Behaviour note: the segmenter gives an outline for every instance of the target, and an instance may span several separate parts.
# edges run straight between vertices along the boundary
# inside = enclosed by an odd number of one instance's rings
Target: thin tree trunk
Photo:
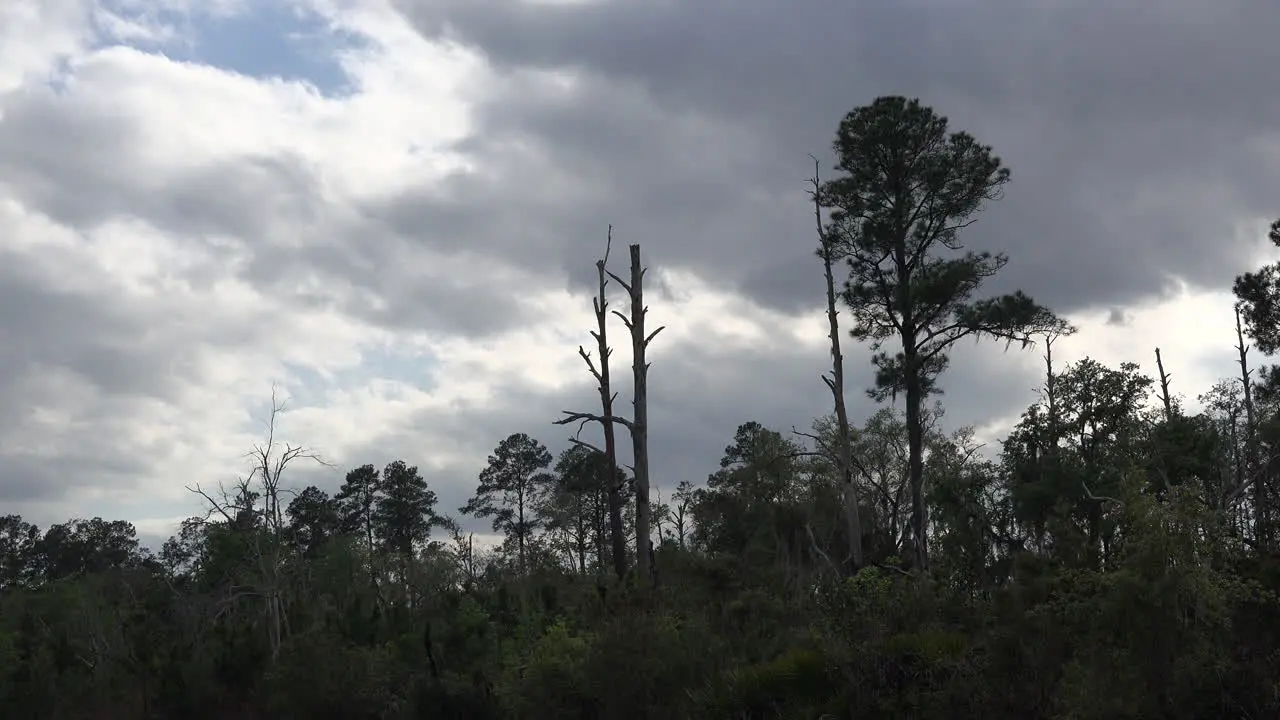
[[[1247,360],[1248,347],[1244,338],[1239,307],[1235,311],[1238,359],[1241,375],[1244,407],[1246,415],[1246,433],[1245,472],[1246,476],[1259,472],[1256,437],[1256,417],[1251,388],[1251,372],[1248,367]],[[1265,483],[1259,478],[1253,481],[1254,527],[1255,540],[1261,548],[1269,541],[1270,533]]]
[[[622,516],[622,503],[621,490],[617,476],[617,449],[615,428],[613,422],[605,422],[603,428],[605,443],[605,466],[601,471],[601,481],[605,484],[613,565],[615,573],[620,580],[624,577],[627,571],[627,553]],[[602,408],[603,415],[607,418],[613,417],[613,396],[610,390],[609,380],[608,357],[602,355],[601,384]],[[607,349],[604,338],[602,320],[600,346]]]
[[[525,539],[526,528],[523,497],[519,497],[517,507],[519,524],[517,533],[518,551],[518,558],[521,576],[525,574],[526,568]]]
[[[845,387],[833,268],[835,251],[834,244],[823,229],[821,216],[820,179],[818,175],[818,161],[814,157],[815,173],[813,180],[813,193],[815,220],[820,243],[819,254],[823,262],[826,288],[827,310],[832,360],[832,376],[822,378],[832,393],[837,423],[838,441],[838,459],[840,478],[843,485],[846,527],[849,545],[849,556],[854,572],[862,567],[864,560],[859,498],[852,470],[851,434],[844,394]]]
[[[643,579],[652,575],[650,527],[651,522],[647,419],[647,382],[646,341],[644,336],[643,273],[639,245],[634,244],[630,246],[632,287],[631,332],[633,340],[634,410],[632,433],[634,453],[634,469],[636,488],[636,520],[638,575]]]
[[[642,579],[653,580],[650,528],[651,522],[647,411],[647,375],[649,364],[646,359],[647,346],[662,329],[662,326],[646,336],[645,319],[647,308],[644,304],[643,279],[647,270],[642,266],[640,246],[633,244],[629,246],[631,266],[630,284],[611,274],[630,294],[630,319],[621,315],[631,334],[633,357],[633,416],[630,430],[633,442],[635,488],[636,492],[636,550],[638,575]]]
[[[648,554],[650,523],[647,427],[647,373],[649,365],[645,358],[647,346],[663,328],[659,328],[646,335],[644,319],[647,312],[643,296],[643,277],[646,271],[641,265],[640,246],[632,244],[630,248],[631,260],[631,282],[624,281],[606,268],[608,249],[603,259],[596,262],[599,275],[599,295],[594,302],[599,329],[591,333],[597,339],[601,358],[601,369],[597,370],[588,353],[580,347],[579,353],[587,363],[600,388],[603,414],[599,415],[568,411],[554,424],[565,424],[576,421],[593,421],[602,423],[605,435],[606,475],[615,569],[620,578],[626,575],[626,542],[622,532],[620,486],[616,477],[616,446],[614,425],[621,424],[627,427],[633,438],[634,467],[637,497],[636,502],[637,560],[642,576],[650,575],[651,565]],[[613,415],[613,395],[610,389],[608,363],[610,351],[606,342],[606,316],[605,275],[620,284],[629,295],[631,302],[630,317],[616,310],[612,311],[626,325],[632,336],[634,392],[634,415],[631,420]]]
[[[627,569],[627,546],[623,525],[621,488],[617,476],[617,450],[615,424],[620,423],[629,425],[630,421],[615,417],[613,413],[614,394],[611,387],[610,349],[607,339],[608,302],[606,293],[607,277],[617,277],[606,270],[612,243],[612,226],[609,226],[605,254],[596,263],[598,282],[598,292],[592,303],[598,327],[590,333],[595,338],[600,359],[599,370],[588,352],[580,345],[578,350],[596,381],[600,398],[602,413],[598,414],[564,411],[566,416],[554,423],[563,425],[575,421],[595,421],[601,424],[604,437],[603,455],[604,459],[599,468],[599,486],[605,497],[609,528],[613,570],[620,581],[625,577]]]
[[[914,544],[915,569],[922,574],[928,573],[927,507],[925,501],[923,463],[923,431],[921,414],[922,396],[918,374],[911,365],[916,361],[912,354],[907,357],[908,367],[906,381],[906,414],[909,454],[909,473],[912,507],[912,517],[911,528]]]
[[[593,504],[593,511],[596,559],[596,574],[597,584],[600,588],[604,588],[606,573],[606,546],[605,533],[606,517],[605,502],[602,496],[602,490],[597,490]]]
[[[1159,376],[1163,406],[1166,421],[1171,421],[1173,418],[1173,410],[1169,388],[1169,383],[1171,376],[1165,372],[1160,349],[1156,347],[1155,352]]]
[[[928,574],[927,507],[925,501],[923,463],[923,428],[922,407],[924,396],[917,342],[918,329],[913,314],[911,294],[912,281],[906,255],[906,233],[904,229],[894,250],[898,278],[897,299],[903,348],[903,365],[908,443],[908,475],[912,502],[911,527],[914,545],[915,570],[921,574]]]
[[[619,580],[625,577],[627,569],[627,554],[622,517],[622,500],[615,469],[617,468],[617,451],[615,425],[611,420],[602,423],[606,465],[601,471],[601,480],[606,489],[612,556],[614,571]],[[598,382],[601,400],[603,418],[612,419],[614,395],[611,390],[610,361],[611,350],[607,341],[606,265],[611,245],[612,226],[608,231],[606,252],[603,258],[597,262],[598,280],[598,296],[594,302],[597,319],[597,331],[593,334],[597,340],[600,363]]]

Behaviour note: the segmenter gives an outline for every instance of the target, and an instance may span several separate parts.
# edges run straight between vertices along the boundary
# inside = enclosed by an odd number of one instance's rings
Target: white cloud
[[[505,392],[581,396],[592,385],[575,347],[593,348],[590,300],[499,256],[433,247],[431,226],[411,238],[386,237],[362,215],[363,203],[418,188],[440,193],[439,180],[456,169],[497,177],[511,168],[475,165],[455,144],[468,138],[479,100],[535,87],[555,104],[574,98],[574,74],[526,71],[498,77],[476,51],[422,39],[385,2],[310,2],[333,26],[361,38],[337,57],[352,81],[352,94],[329,98],[305,83],[256,79],[122,45],[94,47],[92,7],[68,0],[0,4],[0,134],[21,127],[40,145],[0,144],[0,210],[0,264],[25,294],[28,311],[0,310],[0,331],[28,333],[0,355],[0,396],[19,409],[0,422],[0,467],[19,467],[31,477],[0,476],[0,493],[39,523],[92,514],[135,518],[144,534],[165,534],[197,507],[185,486],[229,480],[245,469],[242,455],[258,438],[272,382],[299,399],[281,419],[281,437],[314,447],[342,468],[400,457],[456,482],[471,481],[499,436],[457,439],[461,414],[533,412],[508,405]],[[769,377],[748,378],[734,360],[810,355],[820,370],[826,357],[826,321],[819,309],[793,315],[766,308],[660,257],[649,257],[650,327],[667,326],[651,349],[656,368],[697,351],[717,358],[696,368],[710,403],[770,388]],[[1083,331],[1061,345],[1063,361],[1089,354],[1107,363],[1148,359],[1161,346],[1180,390],[1193,397],[1219,374],[1230,351],[1230,303],[1220,295],[1185,295],[1130,310],[1132,325],[1112,328],[1101,314],[1076,318]],[[366,268],[385,283],[517,295],[529,319],[481,339],[427,324],[393,332],[344,309],[359,303],[387,312],[387,294],[300,261],[305,253],[328,245],[343,248],[354,265],[374,256],[390,266]],[[585,204],[616,190],[574,178],[546,149],[511,138],[514,168],[529,172],[526,200],[579,192]],[[142,3],[117,3],[96,21],[115,40],[181,41],[181,29],[141,13]],[[195,14],[246,12],[248,4],[224,3],[203,8],[175,2],[165,8]],[[614,368],[627,368],[631,355],[621,325],[613,324]],[[1013,374],[1039,366],[1031,353],[1000,359]],[[295,163],[303,180],[290,187],[268,160]],[[711,142],[715,128],[705,123],[672,129]],[[794,393],[826,402],[817,379]],[[615,250],[613,269],[625,277],[625,255]],[[575,272],[590,277],[594,258],[584,258]],[[507,199],[467,198],[474,209]],[[60,72],[66,80],[55,93],[46,82]],[[415,310],[462,314],[461,306]],[[78,202],[95,206],[95,212],[68,210]],[[615,286],[613,308],[627,310]],[[421,370],[392,373],[388,364]]]
[[[81,303],[133,318],[139,334],[128,337],[61,338],[69,346],[78,341],[130,346],[130,353],[156,360],[156,385],[171,385],[166,391],[126,395],[55,363],[0,378],[0,386],[20,393],[32,411],[0,438],[6,456],[79,457],[86,438],[110,437],[114,448],[92,444],[97,451],[144,459],[144,477],[114,478],[108,472],[67,482],[80,487],[41,514],[46,521],[74,510],[82,513],[95,485],[118,488],[117,505],[146,516],[146,507],[186,502],[185,484],[214,482],[241,468],[240,455],[256,436],[245,423],[247,407],[260,404],[272,380],[288,381],[282,362],[327,373],[359,365],[363,348],[385,342],[385,333],[341,315],[298,306],[291,294],[317,290],[315,278],[304,278],[290,293],[258,288],[238,276],[236,257],[248,261],[260,237],[191,237],[160,230],[127,204],[111,208],[109,219],[93,227],[70,228],[9,197],[0,197],[1,251],[48,295],[73,295]],[[377,62],[405,49],[403,32],[394,48],[377,47],[347,61],[360,80],[361,93],[345,100],[326,100],[304,85],[252,79],[119,46],[86,51],[82,45],[83,8],[67,4],[54,8],[62,15],[9,16],[0,25],[23,35],[25,45],[0,41],[0,78],[18,91],[1,102],[17,104],[43,94],[41,80],[61,54],[69,55],[70,80],[57,98],[43,100],[42,112],[76,119],[88,128],[110,122],[130,130],[124,137],[104,133],[108,153],[120,159],[119,181],[158,194],[195,167],[291,152],[310,160],[321,176],[333,179],[329,211],[342,215],[341,198],[415,181],[447,164],[447,157],[434,165],[408,152],[412,142],[430,150],[465,131],[464,100],[455,96],[468,68],[457,52],[413,53],[432,65],[431,74]],[[296,219],[282,206],[273,215],[285,243]],[[363,410],[395,418],[394,407],[386,403]],[[72,161],[92,165],[96,157],[78,157]],[[90,473],[93,457],[81,457]]]
[[[77,52],[85,41],[89,31],[89,14],[81,0],[45,0],[41,2],[11,2],[0,5],[0,94],[27,84],[47,82],[57,74],[58,61]]]
[[[1088,357],[1114,369],[1124,362],[1138,363],[1141,372],[1159,381],[1155,350],[1160,349],[1165,370],[1171,378],[1170,392],[1180,398],[1186,411],[1194,413],[1202,409],[1197,398],[1219,380],[1237,375],[1233,309],[1234,297],[1230,292],[1194,291],[1179,281],[1174,281],[1174,287],[1167,296],[1122,309],[1123,322],[1115,323],[1110,309],[1070,315],[1067,319],[1077,327],[1078,333],[1057,340],[1053,346],[1053,363],[1057,370]],[[1028,389],[1042,385],[1045,368],[1042,346],[1031,352],[1019,353],[1005,361],[1037,379]],[[979,427],[980,440],[991,443],[1002,439],[1019,419],[1020,409],[1008,416],[992,419]],[[1255,364],[1262,362],[1255,351],[1250,357]],[[1157,402],[1155,386],[1148,403]],[[1029,392],[1026,405],[1031,405],[1036,399]]]

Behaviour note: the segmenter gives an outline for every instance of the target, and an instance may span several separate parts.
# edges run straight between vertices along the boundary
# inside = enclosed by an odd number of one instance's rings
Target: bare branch
[[[821,375],[821,379],[831,392],[836,416],[839,445],[832,454],[841,476],[845,494],[845,514],[850,546],[850,558],[859,567],[863,560],[862,536],[857,486],[853,480],[852,470],[855,463],[852,457],[850,430],[844,396],[844,369],[840,341],[834,276],[832,266],[837,254],[834,241],[825,230],[822,219],[822,188],[818,160],[810,154],[814,162],[814,174],[811,180],[815,227],[819,242],[818,256],[823,261],[832,366],[831,376]],[[870,476],[859,464],[859,469],[866,475]]]
[[[576,435],[580,435],[587,422],[601,422],[605,444],[603,452],[609,467],[616,467],[615,424],[622,424],[630,428],[634,427],[629,422],[613,415],[613,404],[618,394],[612,391],[609,362],[612,352],[607,342],[607,321],[608,317],[607,278],[616,276],[606,270],[612,244],[612,225],[609,225],[604,256],[595,263],[597,274],[597,294],[592,303],[596,318],[596,329],[590,332],[597,345],[600,362],[598,368],[583,347],[579,345],[579,351],[597,384],[602,410],[601,414],[564,411],[565,417],[552,423],[564,426],[575,421],[580,422]],[[607,500],[614,569],[619,579],[626,574],[626,544],[622,534],[621,501],[616,483],[606,483],[608,490]],[[575,437],[570,441],[598,450]],[[631,288],[623,283],[629,294]]]
[[[826,552],[822,550],[817,541],[812,529],[811,523],[805,522],[805,529],[811,544],[813,550],[831,567],[833,571],[838,571],[838,566],[834,563]]]
[[[649,345],[652,341],[666,326],[661,326],[645,337],[644,342],[645,346]]]
[[[619,311],[613,309],[612,313],[619,318],[620,318],[630,332],[633,328],[631,319]]]
[[[630,430],[633,426],[633,422],[629,419],[617,416],[611,416],[607,417],[597,414],[562,410],[560,411],[566,416],[552,423],[556,425],[566,425],[572,422],[583,421],[585,422],[590,421],[602,423],[613,423],[622,425]]]
[[[603,455],[604,451],[589,442],[583,441],[576,437],[569,437],[569,443],[580,446],[597,453]]]
[[[632,289],[631,285],[612,272],[606,270],[606,274],[623,288],[629,295],[632,294]]]
[[[1096,502],[1111,502],[1123,506],[1124,502],[1115,498],[1107,496],[1100,496],[1094,495],[1082,477],[1081,484],[1087,499]]]
[[[229,524],[235,521],[228,512],[228,509],[233,509],[228,504],[219,502],[212,497],[197,485],[195,487],[187,486],[187,490],[203,497],[209,505],[211,512],[219,512]],[[207,520],[208,514],[206,514],[205,520]],[[225,501],[225,490],[224,493],[223,491]]]
[[[589,353],[580,344],[579,349],[579,354],[585,361],[591,374],[596,380],[598,384],[604,380],[597,369]]]
[[[792,453],[792,455],[799,456],[821,456],[833,461],[838,461],[837,452],[831,449],[817,434],[800,431],[793,425],[792,430],[793,434],[813,440],[822,452],[817,453],[803,452]]]

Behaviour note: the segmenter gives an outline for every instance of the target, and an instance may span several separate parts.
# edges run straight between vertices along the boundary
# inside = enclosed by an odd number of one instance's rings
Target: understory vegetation
[[[632,245],[627,278],[609,272],[608,247],[595,269],[599,284],[592,344],[579,350],[601,404],[499,440],[463,508],[442,508],[427,478],[408,462],[351,468],[336,493],[291,484],[290,468],[324,459],[273,434],[279,403],[247,476],[222,488],[190,488],[205,509],[155,552],[142,548],[129,522],[78,519],[41,530],[16,515],[0,516],[0,716],[16,718],[728,718],[1062,718],[1280,718],[1280,369],[1251,363],[1250,350],[1270,355],[1280,347],[1280,264],[1244,274],[1235,283],[1237,327],[1195,329],[1237,342],[1238,373],[1185,399],[1171,384],[1172,356],[1109,367],[1091,359],[1055,363],[1054,344],[1075,330],[1023,292],[981,297],[982,284],[1005,267],[1004,255],[964,250],[960,236],[1011,177],[997,156],[918,101],[887,96],[848,113],[836,134],[834,179],[813,178],[813,207],[818,267],[825,269],[832,366],[812,392],[830,392],[832,412],[793,430],[743,422],[705,482],[649,476],[646,349],[662,328],[647,327],[640,249]],[[982,447],[971,428],[948,431],[940,395],[951,345],[965,338],[1008,343],[1045,358],[1041,391],[1000,443]],[[850,419],[842,343],[870,347],[880,410]],[[610,328],[618,321],[634,363],[621,375],[609,366]],[[537,437],[553,421],[575,438],[557,457]],[[500,547],[480,547],[469,530],[480,519],[504,538]],[[626,313],[609,309],[610,285],[625,290]],[[618,385],[629,399],[624,416],[614,403]],[[621,441],[629,442],[630,465],[617,460]]]

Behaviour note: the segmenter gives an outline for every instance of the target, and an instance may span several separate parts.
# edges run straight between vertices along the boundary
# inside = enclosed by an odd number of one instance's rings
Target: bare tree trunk
[[[631,266],[630,283],[625,282],[613,274],[609,273],[630,295],[630,317],[623,316],[620,312],[614,311],[624,322],[631,334],[633,357],[633,417],[629,428],[633,442],[634,463],[633,467],[636,490],[636,548],[638,576],[642,579],[653,579],[650,528],[650,491],[647,412],[647,375],[649,364],[646,359],[647,347],[664,327],[660,327],[646,335],[645,319],[648,309],[644,304],[643,291],[643,279],[647,270],[642,266],[640,245],[629,245]]]
[[[595,542],[596,564],[596,578],[597,584],[600,588],[604,587],[606,575],[605,568],[606,564],[605,517],[607,513],[604,507],[605,503],[601,495],[602,491],[598,491],[593,504],[593,511]]]
[[[1229,416],[1230,420],[1230,435],[1232,454],[1234,482],[1233,487],[1241,486],[1245,480],[1244,471],[1243,454],[1240,449],[1238,415],[1239,417],[1239,408],[1232,408]],[[1218,503],[1225,503],[1228,492],[1224,491]],[[1234,522],[1238,525],[1239,520],[1238,513],[1234,513]]]
[[[1246,432],[1245,475],[1249,476],[1260,471],[1258,464],[1256,436],[1256,417],[1251,388],[1251,371],[1248,367],[1247,360],[1248,347],[1244,338],[1239,305],[1235,309],[1238,359],[1241,375],[1244,407],[1246,415]],[[1259,546],[1264,546],[1269,540],[1270,532],[1265,484],[1256,478],[1253,482],[1254,525],[1255,540]]]
[[[588,540],[587,529],[584,520],[581,497],[578,502],[578,515],[576,521],[576,535],[575,540],[579,573],[585,576],[587,569],[586,561]]]
[[[1050,445],[1045,449],[1056,452],[1059,435],[1059,419],[1057,402],[1056,379],[1052,359],[1052,346],[1057,336],[1049,333],[1046,337],[1045,361],[1046,365],[1046,383],[1045,390],[1049,421],[1049,435]]]
[[[616,464],[616,447],[614,443],[614,424],[620,424],[628,428],[633,438],[634,470],[636,486],[636,547],[637,563],[641,575],[652,577],[649,549],[650,520],[647,427],[647,372],[650,364],[645,360],[647,347],[663,328],[645,334],[645,317],[647,313],[643,297],[643,277],[646,271],[641,265],[640,246],[635,244],[630,246],[631,264],[631,279],[628,283],[606,268],[608,254],[596,264],[600,276],[599,297],[594,301],[599,329],[591,334],[598,340],[602,361],[601,370],[597,370],[589,354],[580,346],[579,351],[599,385],[602,402],[602,415],[562,410],[564,417],[554,423],[561,425],[576,421],[601,423],[605,433],[609,496],[610,524],[612,530],[615,570],[621,577],[625,575],[626,542],[622,537],[621,504],[618,494],[620,488],[613,475]],[[612,404],[614,397],[610,390],[607,373],[609,350],[605,340],[605,320],[607,304],[605,297],[605,275],[621,285],[631,298],[630,317],[616,310],[611,311],[620,318],[631,333],[633,354],[634,416],[630,419],[614,416]],[[575,437],[574,442],[591,447]]]
[[[599,370],[588,352],[580,345],[579,352],[597,383],[602,409],[601,415],[565,411],[565,417],[554,424],[566,424],[576,420],[600,422],[603,432],[605,461],[600,469],[600,483],[606,494],[613,567],[618,580],[624,579],[627,569],[627,549],[623,526],[621,488],[616,476],[617,460],[615,424],[628,422],[613,416],[613,404],[616,394],[612,392],[609,359],[612,351],[607,342],[607,319],[609,311],[606,292],[607,284],[607,263],[611,248],[612,230],[612,225],[608,230],[606,250],[603,257],[596,262],[598,281],[598,295],[592,300],[598,328],[590,333],[597,342],[600,364]],[[575,442],[586,445],[574,437]]]
[[[909,451],[908,470],[909,475],[912,511],[911,516],[911,530],[914,547],[914,558],[915,570],[922,574],[928,574],[928,544],[927,529],[928,523],[924,489],[923,455],[924,435],[921,417],[922,392],[917,371],[909,367],[906,382],[906,419]],[[917,360],[909,354],[906,362],[910,367]]]
[[[517,508],[518,528],[517,535],[519,568],[522,576],[525,575],[527,567],[526,562],[525,541],[526,529],[523,492],[517,492]]]
[[[832,373],[830,377],[823,375],[822,380],[832,392],[837,423],[838,440],[837,455],[840,477],[843,484],[846,526],[852,567],[855,572],[863,566],[864,559],[859,498],[852,469],[851,434],[844,394],[844,371],[840,340],[834,276],[832,266],[836,255],[834,244],[825,233],[821,218],[820,179],[817,172],[819,161],[814,157],[815,173],[812,181],[815,218],[820,245],[818,254],[823,261],[826,287],[827,311],[832,360]]]
[[[627,555],[622,516],[622,499],[616,471],[617,457],[615,423],[610,420],[602,423],[604,438],[605,467],[601,469],[601,482],[605,483],[608,512],[612,556],[615,574],[621,580],[627,572]],[[593,334],[597,340],[600,363],[598,382],[602,407],[602,413],[605,418],[612,418],[615,395],[611,390],[610,361],[611,350],[607,343],[607,330],[606,267],[611,241],[611,230],[610,226],[605,256],[597,262],[599,288],[595,306],[597,321],[597,332]]]
[[[1170,424],[1174,418],[1174,412],[1169,388],[1171,376],[1164,369],[1161,351],[1157,346],[1155,350],[1165,422]],[[1156,457],[1158,474],[1161,486],[1164,491],[1168,492],[1173,482],[1167,460],[1167,452],[1162,448]]]
[[[278,415],[285,409],[285,403],[277,400],[274,388],[266,441],[258,445],[248,454],[253,463],[249,476],[239,481],[239,497],[245,500],[229,500],[224,488],[221,493],[223,499],[217,500],[197,486],[189,490],[202,496],[214,510],[229,521],[245,512],[254,520],[248,529],[253,535],[253,543],[258,575],[249,594],[262,598],[267,619],[267,631],[272,661],[277,660],[283,640],[289,632],[289,623],[284,601],[283,551],[284,547],[284,516],[280,501],[281,479],[286,468],[295,460],[303,458],[327,465],[319,455],[303,447],[277,443],[275,436]],[[256,493],[252,489],[255,482],[261,487],[262,508],[259,522],[251,498]]]
[[[1173,418],[1173,411],[1169,387],[1171,376],[1165,373],[1160,349],[1157,347],[1155,350],[1161,390],[1161,394],[1166,421],[1171,421]]]

